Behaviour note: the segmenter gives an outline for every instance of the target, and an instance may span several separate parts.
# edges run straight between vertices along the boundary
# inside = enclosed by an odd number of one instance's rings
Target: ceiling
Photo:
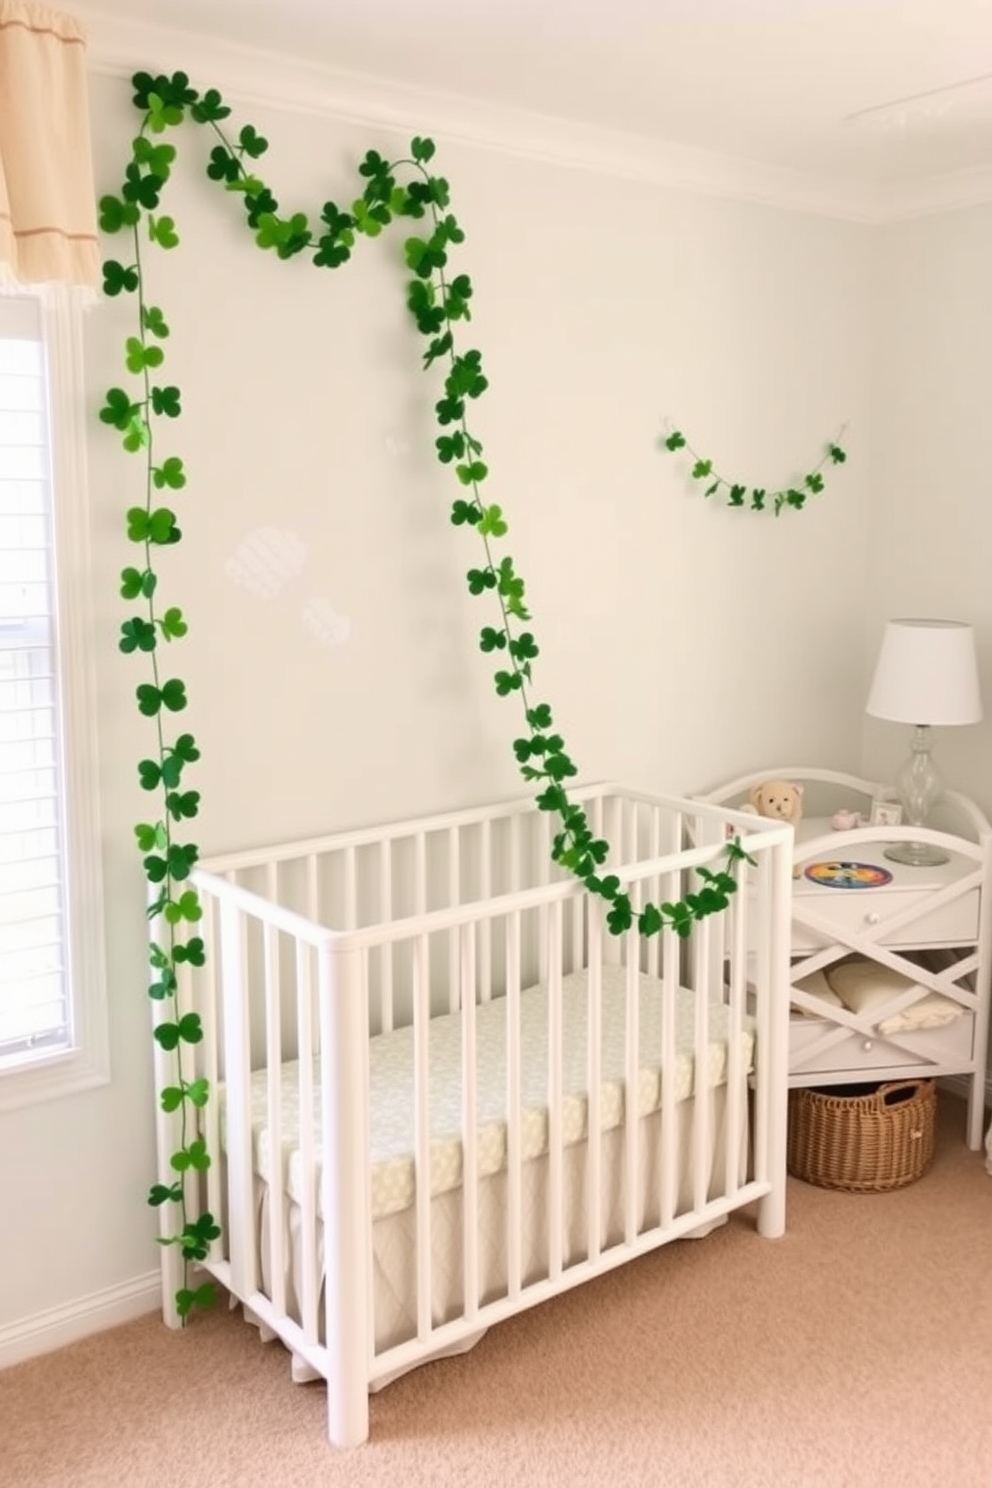
[[[875,192],[896,203],[901,193],[973,199],[992,197],[992,0],[168,0],[101,0],[91,23],[89,6],[68,1],[100,45],[117,23],[158,24],[166,13],[170,32],[225,39],[226,45],[304,61],[336,73],[359,74],[462,100],[474,109],[484,104],[636,138],[642,144],[689,148],[731,163],[748,163],[858,192],[867,203]]]

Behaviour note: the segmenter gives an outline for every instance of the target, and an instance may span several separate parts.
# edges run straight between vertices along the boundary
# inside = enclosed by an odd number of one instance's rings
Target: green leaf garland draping
[[[337,270],[350,260],[359,240],[402,226],[406,308],[424,341],[423,370],[442,379],[435,407],[437,460],[451,471],[459,489],[449,511],[453,526],[473,529],[479,555],[466,574],[467,587],[494,611],[479,632],[479,649],[492,662],[495,693],[518,700],[524,726],[512,745],[522,778],[537,790],[536,806],[558,816],[552,859],[607,902],[609,931],[654,935],[666,926],[683,938],[697,921],[726,909],[744,853],[736,839],[727,844],[725,870],[699,869],[700,889],[682,901],[635,909],[615,874],[601,872],[611,850],[568,794],[568,781],[578,774],[548,703],[532,696],[538,649],[526,600],[525,582],[501,545],[509,532],[503,508],[483,494],[491,475],[481,441],[471,432],[470,409],[488,386],[480,351],[461,346],[473,299],[472,279],[450,265],[465,236],[451,207],[449,182],[430,168],[436,150],[430,138],[414,137],[407,157],[391,163],[371,148],[358,166],[360,193],[345,206],[328,199],[313,221],[304,213],[282,214],[273,192],[256,171],[268,143],[251,124],[232,132],[229,109],[216,89],[198,92],[181,71],[168,76],[139,72],[133,77],[134,103],[142,118],[119,190],[99,200],[101,230],[126,239],[128,252],[103,264],[104,294],[134,297],[135,319],[122,356],[132,386],[108,388],[98,415],[142,468],[143,498],[125,512],[126,533],[137,554],[120,574],[120,595],[130,609],[120,628],[119,649],[147,667],[135,693],[136,706],[153,730],[153,748],[137,764],[139,786],[154,804],[134,832],[150,891],[149,914],[165,931],[150,947],[149,995],[163,1010],[153,1034],[173,1062],[173,1076],[158,1095],[163,1111],[179,1121],[170,1174],[150,1187],[149,1204],[175,1206],[177,1223],[159,1243],[179,1247],[185,1268],[175,1304],[181,1317],[212,1302],[212,1284],[190,1285],[190,1264],[205,1259],[221,1230],[211,1213],[193,1214],[184,1178],[210,1167],[200,1116],[212,1094],[205,1079],[192,1077],[192,1050],[205,1036],[198,1015],[179,1007],[178,968],[204,966],[200,897],[188,881],[199,858],[198,846],[181,838],[199,813],[200,796],[186,781],[201,752],[192,731],[175,731],[188,703],[186,685],[171,667],[174,645],[188,635],[182,608],[160,598],[161,551],[183,540],[177,508],[188,479],[182,457],[172,449],[175,422],[182,416],[182,390],[163,379],[170,329],[165,311],[149,301],[144,258],[146,243],[170,252],[181,242],[175,220],[162,211],[162,196],[176,166],[176,147],[164,137],[189,120],[215,136],[205,174],[239,202],[258,247],[283,260],[307,253],[315,267]],[[732,504],[743,504],[742,488],[716,477],[707,494],[727,485]],[[680,433],[665,441],[671,451],[685,446]],[[697,461],[698,480],[712,474],[708,462]],[[819,489],[817,470],[807,477],[807,490]],[[840,462],[844,452],[831,445],[830,458]],[[782,504],[802,505],[787,491]]]

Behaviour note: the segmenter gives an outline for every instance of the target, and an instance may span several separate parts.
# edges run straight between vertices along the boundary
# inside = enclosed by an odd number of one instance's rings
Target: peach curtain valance
[[[55,283],[73,286],[97,286],[100,280],[84,36],[76,19],[30,0],[0,0],[0,280],[26,285]]]

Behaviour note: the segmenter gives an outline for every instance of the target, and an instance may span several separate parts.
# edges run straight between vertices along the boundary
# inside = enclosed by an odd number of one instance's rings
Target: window
[[[0,1108],[79,1089],[106,1080],[106,1036],[102,906],[90,657],[87,533],[79,308],[66,297],[50,304],[28,296],[0,295]]]

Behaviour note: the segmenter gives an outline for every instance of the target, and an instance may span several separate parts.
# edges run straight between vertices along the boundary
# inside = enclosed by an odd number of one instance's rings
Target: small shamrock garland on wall
[[[771,510],[777,517],[786,507],[801,511],[810,495],[820,495],[825,488],[824,470],[830,466],[843,464],[848,456],[839,441],[843,434],[843,429],[836,440],[829,442],[821,459],[797,484],[772,491],[727,479],[715,471],[713,461],[703,457],[688,443],[681,431],[675,430],[666,435],[661,442],[662,448],[673,454],[684,449],[694,461],[690,474],[693,481],[707,482],[704,494],[707,498],[723,493],[729,506],[758,512]]]

